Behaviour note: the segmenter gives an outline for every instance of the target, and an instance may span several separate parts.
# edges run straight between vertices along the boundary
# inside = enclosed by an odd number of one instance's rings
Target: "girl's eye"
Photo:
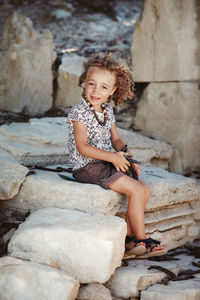
[[[89,83],[88,84],[88,85],[93,86],[95,84],[91,82]]]
[[[105,86],[101,86],[104,88],[102,89],[107,89],[107,87]]]

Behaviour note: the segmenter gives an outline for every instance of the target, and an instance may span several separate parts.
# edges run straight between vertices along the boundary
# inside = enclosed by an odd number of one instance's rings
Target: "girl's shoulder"
[[[81,101],[72,107],[68,113],[67,117],[68,121],[76,121],[84,123],[86,123],[87,118],[88,114],[88,108],[84,103],[82,99]]]
[[[86,108],[86,107],[83,102],[83,100],[81,100],[70,109],[69,113],[72,112],[83,110],[87,109]]]

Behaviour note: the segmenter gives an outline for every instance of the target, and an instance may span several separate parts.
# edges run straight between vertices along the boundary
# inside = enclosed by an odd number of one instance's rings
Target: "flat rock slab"
[[[195,279],[185,280],[187,281],[172,282],[167,286],[162,285],[158,284],[155,285],[150,287],[146,290],[141,292],[141,300],[176,300],[178,299],[185,300],[200,299],[200,277],[199,277]]]
[[[9,125],[2,125],[0,128],[0,147],[10,153],[19,162],[24,165],[34,165],[38,164],[43,165],[54,165],[61,162],[63,164],[68,162],[68,155],[69,153],[67,144],[68,132],[67,117],[57,117],[55,118],[45,118],[37,119],[35,118],[31,119],[26,123],[12,123]],[[164,142],[154,140],[150,138],[140,135],[140,134],[119,128],[119,131],[124,141],[128,143],[133,154],[136,159],[141,160],[146,163],[151,163],[156,160],[158,162],[164,163],[168,168],[172,154],[172,146]]]
[[[70,210],[55,208],[45,208],[32,213],[18,228],[12,238],[8,246],[8,252],[14,257],[26,259],[30,259],[37,262],[49,265],[62,270],[73,277],[78,278],[81,283],[87,283],[96,282],[103,283],[108,280],[114,272],[116,268],[120,266],[124,251],[124,243],[126,232],[126,224],[124,220],[118,217],[112,216],[94,215]]]
[[[38,299],[47,300],[74,300],[76,297],[78,292],[79,286],[78,280],[75,279],[65,274],[61,271],[42,265],[32,262],[25,261],[15,258],[6,256],[0,259],[0,299],[7,300],[34,300]]]
[[[111,279],[107,284],[107,287],[110,289],[111,293],[117,297],[127,298],[134,297],[138,297],[140,291],[145,289],[151,285],[156,283],[162,279],[166,277],[166,274],[160,271],[154,270],[148,270],[148,262],[145,267],[144,260],[142,265],[122,267],[117,269]],[[167,268],[175,271],[177,270],[177,266],[168,262],[167,264]]]
[[[160,284],[155,284],[168,276],[164,272],[159,270],[153,269],[148,270],[149,267],[157,266],[162,267],[170,271],[171,271],[177,275],[179,271],[185,271],[189,269],[196,270],[200,269],[191,263],[199,259],[195,259],[193,255],[187,254],[181,254],[177,255],[179,250],[184,250],[182,249],[177,249],[175,258],[178,260],[172,261],[153,261],[146,259],[131,259],[127,261],[128,266],[124,267],[124,266],[117,269],[114,274],[111,278],[105,285],[110,289],[111,293],[117,297],[127,298],[132,297],[137,297],[141,293],[145,295],[144,300],[150,299],[155,300],[162,299],[160,294],[165,293],[165,286]],[[176,285],[174,285],[178,287],[177,290],[181,290],[182,284],[187,286],[188,279],[183,281],[177,281]],[[160,293],[158,298],[155,296],[157,288],[154,290],[156,286],[161,287],[157,289],[159,293],[162,289],[162,293]],[[199,274],[195,274],[193,281],[199,281]],[[182,299],[181,294],[179,297],[175,298],[172,297],[173,300]],[[176,282],[168,281],[169,287]],[[199,299],[197,298],[183,298],[184,299]],[[171,256],[172,260],[175,257]],[[150,291],[150,294],[145,292]],[[152,298],[151,295],[151,289],[152,291]],[[165,298],[168,300],[169,298]],[[166,291],[167,294],[167,288]]]
[[[0,147],[0,168],[1,172],[0,181],[0,200],[4,200],[13,198],[13,197],[19,193],[19,190],[21,186],[24,181],[26,176],[29,171],[29,169],[19,164],[8,152],[3,150]]]
[[[45,207],[58,207],[72,209],[87,212],[95,212],[114,215],[125,211],[127,206],[126,197],[114,192],[110,190],[106,190],[97,185],[91,184],[83,184],[81,183],[68,181],[61,178],[54,172],[35,170],[36,174],[27,177],[18,195],[12,200],[8,202],[8,206],[17,208],[34,210]],[[196,184],[195,180],[187,178],[181,175],[170,173],[159,168],[146,167],[144,166],[141,171],[141,179],[149,185],[151,192],[151,196],[147,206],[147,211],[151,211],[172,206],[182,203],[194,202],[200,199],[200,187]]]
[[[9,125],[2,125],[0,128],[0,142],[1,148],[7,151],[19,162],[24,165],[34,165],[38,164],[43,165],[60,163],[61,161],[65,164],[68,160],[68,156],[67,141],[68,134],[66,122],[66,118],[59,117],[57,118],[53,118],[31,119],[26,123],[12,123]]]

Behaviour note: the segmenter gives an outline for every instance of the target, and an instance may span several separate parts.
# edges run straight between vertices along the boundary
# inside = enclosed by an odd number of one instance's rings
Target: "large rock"
[[[71,277],[58,270],[42,265],[33,262],[23,261],[22,260],[10,257],[4,257],[0,259],[0,299],[7,300],[22,300],[20,299],[29,300],[34,300],[38,299],[47,300],[72,300],[76,298],[78,291],[79,285],[78,281]]]
[[[57,95],[55,105],[67,107],[72,106],[76,104],[80,101],[82,92],[82,88],[78,87],[79,78],[81,74],[82,70],[82,64],[87,60],[83,57],[79,56],[75,54],[70,54],[72,55],[66,55],[62,58],[62,62],[60,66],[59,65],[58,76],[58,84]]]
[[[151,192],[150,200],[147,205],[147,210],[145,214],[145,222],[147,234],[162,241],[165,246],[169,249],[182,245],[187,241],[191,241],[200,236],[200,221],[198,215],[200,208],[200,188],[195,181],[178,174],[173,174],[158,168],[142,167],[141,175],[141,179],[149,185]],[[1,201],[1,204],[11,209],[18,210],[29,210],[33,211],[45,207],[57,207],[70,209],[93,213],[102,213],[106,215],[118,215],[123,217],[127,207],[127,198],[110,190],[106,190],[97,185],[87,184],[83,184],[76,182],[67,181],[61,178],[54,172],[41,171],[35,170],[36,174],[27,177],[18,195],[11,200],[7,201]]]
[[[0,200],[3,200],[10,199],[17,195],[21,186],[25,179],[26,175],[29,171],[29,169],[21,165],[10,155],[9,155],[7,151],[4,151],[0,149],[0,168],[1,172],[0,181]]]
[[[165,286],[160,284],[154,284],[167,277],[166,273],[159,270],[152,269],[156,266],[163,268],[162,267],[171,271],[177,275],[181,271],[186,271],[189,269],[195,271],[199,268],[193,265],[193,263],[195,260],[191,254],[181,254],[181,249],[177,249],[176,254],[176,260],[171,262],[167,261],[153,261],[146,259],[138,259],[128,260],[128,267],[121,267],[116,270],[114,274],[111,278],[106,284],[106,285],[115,296],[124,298],[135,297],[141,296],[141,299],[145,295],[144,300],[155,299],[162,299],[162,294],[166,296],[165,300],[170,299],[176,300],[177,299],[200,299],[192,296],[197,294],[198,296],[197,289],[200,289],[200,278],[199,274],[195,274],[195,278],[191,281],[195,282],[196,280],[196,284],[192,285],[187,285],[188,280],[181,281],[177,281],[175,285],[173,281],[169,281],[168,285],[169,289]],[[190,296],[189,298],[184,298],[188,292]],[[174,288],[174,295],[177,296],[173,298],[173,290]],[[192,292],[192,287],[194,289]],[[156,291],[158,292],[156,295]],[[172,298],[168,297],[171,296]]]
[[[146,290],[141,292],[141,300],[175,300],[179,299],[183,300],[200,299],[200,276],[199,278],[175,282],[170,282],[170,284],[166,286],[164,285],[157,284],[150,287]]]
[[[179,83],[152,83],[147,86],[138,105],[138,106],[135,118],[135,127],[138,129],[143,130],[146,134],[155,138],[163,140],[173,145],[174,149],[174,154],[172,162],[172,170],[179,172],[190,172],[194,170],[200,170],[200,91],[197,83],[181,82]]]
[[[49,265],[60,269],[75,278],[78,278],[81,283],[90,283],[96,281],[102,283],[108,280],[114,272],[116,268],[120,266],[124,251],[124,243],[127,227],[125,221],[118,217],[101,215],[99,214],[93,215],[76,211],[56,208],[45,208],[32,213],[18,228],[11,239],[8,246],[8,250],[11,256],[18,257],[25,259],[31,259],[37,262]]]
[[[68,132],[68,128],[65,117],[59,117],[53,118],[30,119],[28,123],[13,123],[9,125],[2,125],[0,128],[0,147],[13,155],[18,161],[24,165],[34,165],[38,164],[43,165],[51,165],[60,163],[63,164],[68,162],[68,149],[67,144]],[[118,128],[121,136],[129,145],[136,159],[141,160],[146,164],[162,166],[168,169],[170,164],[172,153],[172,147],[164,142],[160,142],[130,131]]]
[[[67,163],[68,159],[67,139],[68,135],[68,128],[66,124],[66,118],[62,117],[63,118],[50,118],[34,119],[30,119],[28,123],[13,123],[9,125],[2,125],[0,128],[0,147],[5,150],[9,152],[19,162],[24,165],[43,165],[61,163]]]
[[[150,286],[160,281],[167,276],[166,274],[161,271],[153,270],[148,270],[148,266],[155,265],[155,263],[147,260],[142,260],[141,262],[137,260],[133,260],[129,265],[125,267],[121,267],[116,270],[114,274],[111,278],[106,284],[106,285],[110,290],[113,295],[117,297],[127,298],[134,297],[138,297],[140,292],[144,290]],[[174,264],[167,262],[159,263],[159,266],[164,267],[176,273],[182,268]]]
[[[34,113],[42,113],[48,110],[52,105],[52,73],[51,68],[55,58],[55,53],[53,49],[52,36],[51,31],[46,31],[42,34],[36,32],[33,28],[31,20],[14,12],[14,14],[8,18],[4,26],[3,33],[3,38],[0,44],[0,80],[1,84],[0,93],[0,109],[17,112],[26,111]]]
[[[198,8],[198,1],[192,0],[191,1],[185,0],[180,1],[174,0],[163,1],[157,0],[145,0],[144,7],[141,19],[136,23],[133,35],[133,42],[131,51],[133,59],[133,70],[135,75],[134,78],[136,82],[169,81],[181,81],[200,80],[200,46],[199,41],[200,11]]]

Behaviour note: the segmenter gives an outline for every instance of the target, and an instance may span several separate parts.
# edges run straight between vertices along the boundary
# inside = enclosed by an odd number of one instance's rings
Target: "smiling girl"
[[[139,179],[127,175],[130,168],[134,168],[139,177],[140,171],[140,167],[136,164],[130,162],[131,153],[125,146],[118,133],[112,107],[107,102],[114,101],[115,105],[120,105],[125,99],[134,97],[133,90],[134,84],[131,73],[125,63],[117,58],[112,54],[97,53],[93,55],[84,65],[84,70],[79,79],[79,85],[83,87],[83,99],[76,105],[71,110],[68,115],[69,131],[68,145],[70,156],[70,160],[73,165],[73,175],[77,181],[81,182],[97,184],[106,189],[111,189],[116,192],[124,194],[128,196],[128,208],[126,216],[127,228],[127,234],[125,242],[125,254],[124,258],[128,258],[136,256],[145,257],[167,254],[167,250],[159,246],[160,242],[150,238],[146,238],[144,222],[144,213],[149,196],[149,189],[147,185]],[[112,146],[116,152],[111,152]]]

